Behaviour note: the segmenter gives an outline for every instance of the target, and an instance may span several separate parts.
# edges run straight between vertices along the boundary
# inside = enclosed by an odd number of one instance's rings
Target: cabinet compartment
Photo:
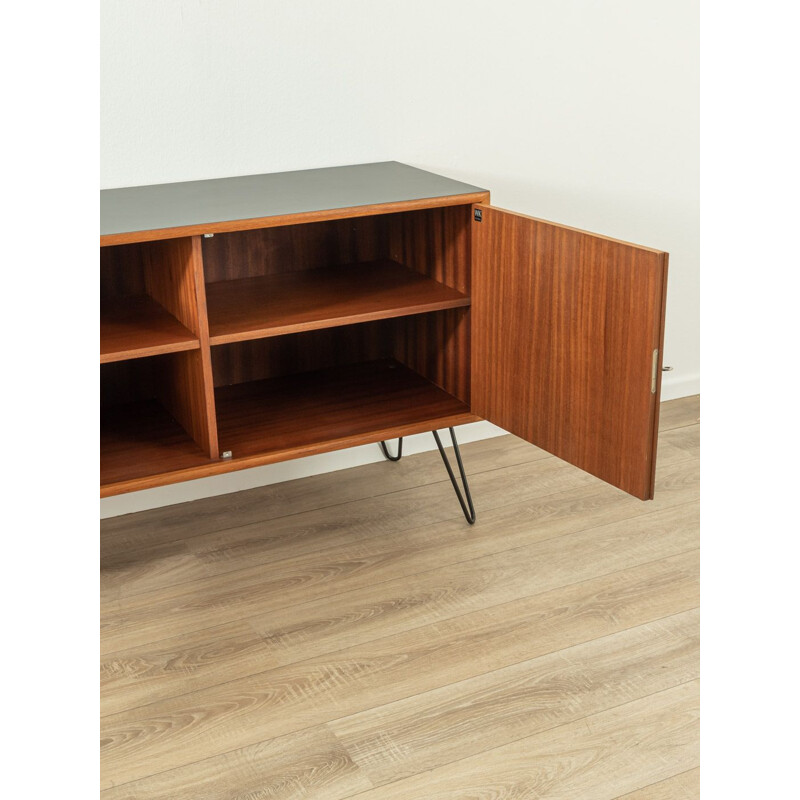
[[[217,235],[202,242],[207,289],[210,344],[220,344],[469,306],[468,207],[459,206],[395,214],[279,227]]]
[[[101,365],[101,495],[117,493],[113,485],[127,483],[125,491],[140,487],[129,483],[155,475],[188,469],[209,464],[211,450],[216,448],[216,431],[209,418],[201,377],[202,368],[200,351],[194,350]]]
[[[101,363],[144,357],[160,354],[199,349],[198,316],[193,245],[191,238],[101,248],[101,323],[100,327]]]
[[[216,404],[221,451],[231,451],[233,460],[242,466],[275,461],[473,421],[468,402],[468,378],[458,368],[468,363],[468,351],[454,364],[447,363],[447,343],[458,339],[458,330],[468,324],[468,308],[411,317],[392,319],[225,345],[212,349]]]

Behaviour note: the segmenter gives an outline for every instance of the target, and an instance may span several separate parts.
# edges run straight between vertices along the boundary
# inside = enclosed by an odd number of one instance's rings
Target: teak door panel
[[[651,499],[653,491],[667,265],[668,254],[479,204],[472,226],[473,265],[472,288],[472,412],[641,499]]]

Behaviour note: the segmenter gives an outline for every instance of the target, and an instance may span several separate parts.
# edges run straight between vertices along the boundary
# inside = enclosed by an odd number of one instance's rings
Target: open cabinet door
[[[472,412],[642,500],[653,498],[668,254],[484,205],[475,205],[472,224]]]

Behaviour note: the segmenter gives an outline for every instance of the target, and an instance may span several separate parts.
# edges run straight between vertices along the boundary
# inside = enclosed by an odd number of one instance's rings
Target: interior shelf
[[[100,364],[110,362],[195,349],[199,348],[199,339],[158,303],[146,294],[134,297],[108,298],[101,302],[100,347]]]
[[[215,345],[298,332],[466,306],[471,302],[466,295],[393,261],[382,260],[325,269],[306,270],[210,283],[206,288],[211,345]]]
[[[258,458],[258,464],[285,459],[473,421],[478,418],[471,414],[467,405],[392,358],[223,387],[216,389],[216,403],[220,449],[232,451],[233,460]]]
[[[142,478],[155,474],[166,473],[211,464],[208,457],[157,400],[147,400],[105,408],[101,411],[101,487]]]

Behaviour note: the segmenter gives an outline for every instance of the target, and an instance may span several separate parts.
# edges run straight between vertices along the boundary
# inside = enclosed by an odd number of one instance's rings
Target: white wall
[[[698,3],[694,0],[391,0],[294,0],[104,0],[102,6],[102,188],[388,160],[400,161],[491,189],[493,204],[667,250],[671,253],[665,359],[675,370],[664,377],[663,399],[699,392],[699,304]],[[284,471],[234,475],[116,498],[104,503],[105,515],[157,505],[296,474],[297,466],[284,465]],[[318,457],[314,470],[350,465],[346,455]]]

